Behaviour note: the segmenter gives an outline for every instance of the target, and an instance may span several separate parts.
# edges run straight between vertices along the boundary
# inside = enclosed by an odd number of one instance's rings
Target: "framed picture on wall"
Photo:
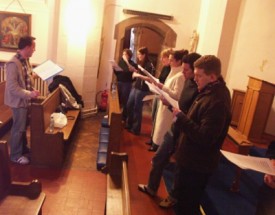
[[[15,52],[17,49],[18,44],[20,37],[31,34],[31,14],[23,14],[19,13],[7,12],[0,11],[0,50],[4,51],[8,51]]]

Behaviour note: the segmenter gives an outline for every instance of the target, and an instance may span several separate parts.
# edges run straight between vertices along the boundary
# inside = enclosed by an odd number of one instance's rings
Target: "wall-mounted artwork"
[[[31,35],[31,14],[23,14],[19,13],[7,12],[0,11],[0,50],[5,51],[16,51],[20,37],[27,35]]]

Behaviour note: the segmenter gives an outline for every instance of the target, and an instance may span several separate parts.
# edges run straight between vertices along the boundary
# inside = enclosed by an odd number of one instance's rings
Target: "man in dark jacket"
[[[152,159],[152,167],[149,175],[148,184],[139,184],[138,188],[140,191],[150,195],[150,196],[154,196],[157,192],[159,187],[162,175],[164,169],[169,163],[169,159],[174,150],[176,139],[177,141],[179,130],[172,124],[171,128],[165,135],[162,143],[158,149],[156,153]],[[184,56],[182,60],[183,62],[183,73],[185,77],[185,82],[183,90],[182,90],[180,98],[178,102],[180,110],[184,113],[187,113],[198,93],[197,85],[194,80],[194,62],[202,56],[197,53],[191,53]],[[168,106],[167,101],[162,101]],[[173,108],[170,105],[169,109]],[[173,203],[168,206],[173,206]]]
[[[169,198],[175,198],[178,202],[176,205],[176,213],[183,215],[195,215],[200,214],[200,201],[209,178],[218,165],[220,154],[220,149],[226,136],[231,118],[230,107],[231,102],[230,93],[221,75],[221,63],[219,59],[212,55],[207,55],[198,59],[195,63],[195,80],[198,86],[199,93],[189,110],[187,114],[178,109],[173,108],[173,113],[176,118],[175,126],[180,130],[182,137],[179,142],[175,153],[176,163],[176,171],[175,175],[174,188],[167,199],[163,200],[164,203],[170,202]]]

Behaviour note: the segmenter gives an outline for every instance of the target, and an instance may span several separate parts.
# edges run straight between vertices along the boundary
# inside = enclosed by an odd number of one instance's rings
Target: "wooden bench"
[[[246,155],[248,155],[251,147],[253,146],[253,143],[247,139],[247,137],[239,132],[239,131],[235,129],[230,126],[228,131],[227,136],[231,142],[233,142],[235,145],[236,150],[235,152],[239,154]],[[242,168],[240,168],[236,166],[236,174],[231,187],[231,191],[236,192],[238,192],[240,188],[239,189],[240,185],[241,169]]]
[[[128,175],[127,165],[128,155],[125,153],[119,153],[111,152],[110,155],[110,162],[109,171],[107,175],[107,190],[106,207],[105,214],[108,215],[131,215],[130,202],[129,188]]]
[[[109,142],[107,156],[107,163],[106,161],[107,169],[110,164],[111,156],[111,152],[120,152],[120,148],[121,138],[123,128],[122,121],[122,113],[120,107],[119,101],[118,90],[115,91],[110,93],[109,92],[110,96],[108,98],[108,116],[110,128],[109,137]]]
[[[109,129],[108,134],[102,134],[100,130],[99,139],[99,144],[97,162],[97,169],[102,171],[103,173],[107,173],[110,164],[110,160],[111,152],[120,152],[120,148],[121,136],[123,128],[122,121],[122,114],[120,108],[118,94],[118,92],[117,91],[110,93],[110,94],[108,98],[108,116],[107,123],[105,122],[108,125]],[[101,141],[102,137],[104,137],[104,142]],[[108,138],[107,143],[106,142],[106,136],[108,136]],[[106,144],[107,144],[107,150],[105,149]]]
[[[71,136],[73,130],[75,126],[80,114],[80,110],[69,110],[66,114],[68,121],[67,125],[61,129],[55,128],[53,133],[49,132],[50,118],[51,114],[55,112],[58,107],[61,103],[61,93],[60,88],[58,88],[48,95],[47,98],[40,103],[33,103],[31,107],[31,118],[30,122],[31,132],[31,160],[32,164],[37,165],[56,167],[61,167],[63,163],[65,157],[67,146],[66,142],[68,142]]]
[[[6,141],[0,141],[0,214],[18,214],[19,211],[21,215],[22,214],[29,214],[31,215],[42,214],[42,206],[44,202],[45,198],[45,193],[41,192],[41,184],[39,181],[35,180],[30,183],[12,182],[10,170],[9,165],[9,159],[7,143]]]
[[[11,108],[4,104],[4,97],[6,81],[2,81],[4,82],[0,82],[0,137],[4,135],[11,125],[12,119],[12,113]]]

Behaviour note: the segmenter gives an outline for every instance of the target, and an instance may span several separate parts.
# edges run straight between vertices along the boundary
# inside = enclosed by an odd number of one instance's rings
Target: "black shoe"
[[[22,154],[24,155],[25,154],[29,154],[30,153],[30,149],[27,147],[23,147]]]
[[[128,130],[131,130],[132,127],[126,123],[125,122],[125,127],[124,128]]]
[[[152,139],[148,140],[150,141],[145,142],[146,145],[150,145],[150,147],[153,143]]]
[[[153,143],[149,149],[147,150],[149,151],[156,152],[159,146]]]
[[[141,135],[140,134],[139,132],[134,131],[131,129],[127,131],[129,131],[129,132],[137,136]]]

